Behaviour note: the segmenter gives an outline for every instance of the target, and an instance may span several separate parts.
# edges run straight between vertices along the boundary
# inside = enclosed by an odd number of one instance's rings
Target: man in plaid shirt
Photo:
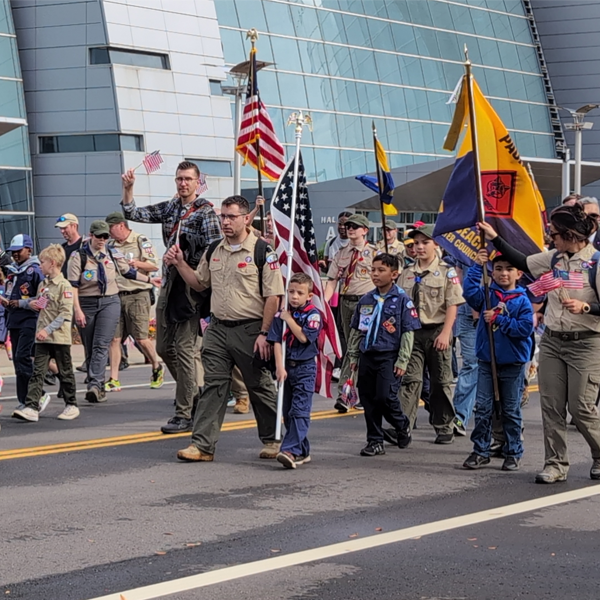
[[[192,431],[192,412],[194,397],[198,392],[195,367],[195,355],[198,351],[197,341],[199,317],[197,311],[197,304],[191,296],[190,290],[174,268],[164,265],[162,285],[156,308],[156,350],[167,366],[176,383],[176,415],[161,429],[164,434]],[[134,172],[131,168],[122,176],[123,184],[122,208],[126,219],[137,222],[162,224],[163,241],[167,249],[176,244],[181,247],[186,262],[195,269],[208,246],[213,242],[222,238],[219,220],[210,202],[195,195],[200,172],[194,163],[184,161],[178,165],[176,176],[177,194],[173,199],[153,205],[137,207],[133,198]]]

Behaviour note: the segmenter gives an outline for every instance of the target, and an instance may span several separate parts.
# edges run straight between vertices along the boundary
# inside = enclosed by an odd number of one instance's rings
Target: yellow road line
[[[100,448],[156,441],[163,441],[174,438],[190,437],[190,432],[166,435],[160,432],[146,432],[148,433],[133,434],[126,436],[120,436],[94,439],[68,443],[43,446],[38,446],[0,451],[0,461],[13,459],[79,451]],[[254,419],[223,424],[222,431],[231,431],[247,429],[257,427]],[[316,412],[311,415],[311,420],[319,420],[360,414],[353,412],[341,414],[336,411],[329,410]]]

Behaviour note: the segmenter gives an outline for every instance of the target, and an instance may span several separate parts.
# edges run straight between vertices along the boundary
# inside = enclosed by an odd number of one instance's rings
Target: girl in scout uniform
[[[430,375],[430,397],[429,402],[430,420],[437,434],[435,444],[451,444],[454,437],[454,422],[455,414],[452,402],[452,328],[457,314],[458,306],[464,302],[461,285],[456,270],[442,260],[437,251],[437,246],[433,240],[433,225],[423,225],[410,232],[409,236],[413,238],[417,257],[415,264],[405,267],[397,283],[411,298],[419,314],[422,328],[416,331],[412,354],[400,393],[402,408],[414,428],[423,382],[423,371],[426,366]]]
[[[547,285],[547,307],[545,317],[546,328],[539,347],[539,380],[545,451],[544,469],[536,475],[535,482],[548,484],[566,480],[569,466],[567,447],[567,408],[575,425],[590,447],[593,461],[590,473],[591,479],[600,480],[600,418],[595,404],[600,384],[600,305],[598,297],[600,278],[598,266],[600,256],[588,239],[597,228],[596,220],[586,213],[580,202],[570,206],[559,206],[550,215],[550,235],[555,247],[549,251],[526,256],[511,246],[487,223],[479,223],[487,238],[515,266],[541,280],[536,283],[536,289]]]
[[[106,248],[106,243],[109,237],[109,226],[105,221],[97,220],[90,225],[90,239],[84,242],[80,250],[71,255],[68,265],[68,279],[73,287],[74,312],[77,325],[81,328],[81,337],[86,349],[88,376],[88,388],[85,399],[92,403],[105,401],[105,374],[108,358],[108,348],[115,334],[121,311],[121,305],[118,293],[117,271],[126,278],[149,283],[151,278],[131,267],[123,255],[119,252]]]

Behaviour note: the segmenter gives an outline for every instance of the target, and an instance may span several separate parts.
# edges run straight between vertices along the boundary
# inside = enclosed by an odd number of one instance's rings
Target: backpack
[[[269,245],[264,239],[258,238],[254,248],[254,261],[258,269],[259,281],[259,287],[261,298],[263,293],[263,282],[262,277],[264,265],[266,264],[266,258]],[[210,314],[211,288],[200,293],[201,297],[199,300],[199,308],[200,318],[206,319]],[[214,252],[222,240],[216,240],[210,244],[206,251],[206,259],[209,265]]]
[[[593,290],[598,298],[598,293],[596,277],[597,278],[598,263],[600,260],[600,251],[596,251],[589,262],[592,263],[588,271],[588,276],[590,285]],[[553,271],[561,257],[561,253],[556,252],[552,258],[550,267]]]

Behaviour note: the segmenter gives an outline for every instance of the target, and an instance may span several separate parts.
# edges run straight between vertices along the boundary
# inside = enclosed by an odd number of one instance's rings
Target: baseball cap
[[[33,243],[32,239],[29,235],[25,234],[18,234],[12,238],[10,245],[7,251],[11,252],[14,251],[18,251],[24,248],[33,248]]]
[[[71,213],[66,213],[57,218],[55,225],[55,227],[59,228],[63,228],[71,224],[79,224],[79,220],[78,220],[77,216]]]
[[[415,235],[419,233],[433,240],[433,234],[434,226],[430,224],[423,224],[416,228],[411,231],[408,235],[409,237],[414,239]]]
[[[111,213],[107,216],[105,220],[108,225],[115,225],[121,223],[126,223],[127,221],[122,212],[117,211]]]
[[[345,225],[352,224],[352,223],[365,228],[369,228],[369,221],[367,217],[363,215],[359,214],[352,214],[347,220]]]
[[[106,221],[100,220],[96,220],[91,223],[90,228],[90,233],[93,235],[98,235],[105,234],[110,235],[109,227]]]
[[[394,220],[390,219],[386,219],[384,223],[384,227],[388,229],[392,229],[397,230],[398,226],[398,225]]]

